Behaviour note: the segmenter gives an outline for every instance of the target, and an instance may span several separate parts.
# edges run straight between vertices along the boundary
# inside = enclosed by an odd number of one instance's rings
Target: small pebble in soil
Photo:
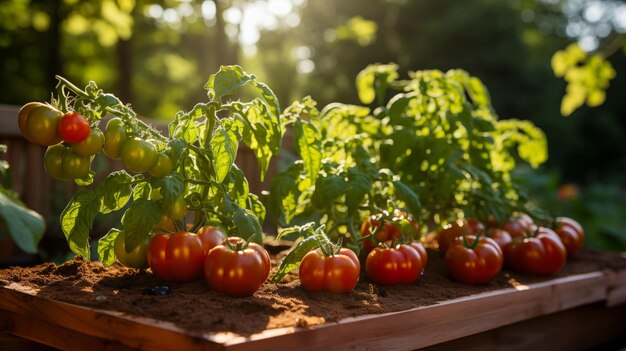
[[[150,288],[144,289],[144,293],[149,295],[162,296],[168,295],[171,293],[171,289],[169,286],[165,285],[157,285]]]
[[[95,296],[97,297],[95,298],[97,302],[103,302],[107,300],[107,297],[102,295],[97,295],[99,296]]]

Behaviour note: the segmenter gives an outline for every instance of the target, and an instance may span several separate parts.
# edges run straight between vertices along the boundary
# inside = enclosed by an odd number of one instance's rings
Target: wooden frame
[[[64,349],[121,349],[130,348],[164,350],[243,350],[286,349],[309,350],[331,349],[405,350],[431,346],[515,323],[581,306],[600,303],[613,306],[623,303],[623,292],[626,287],[626,271],[616,272],[591,272],[513,288],[478,294],[399,312],[362,316],[305,328],[288,328],[272,329],[248,336],[225,332],[198,334],[190,333],[171,323],[127,315],[122,313],[85,307],[37,297],[36,292],[14,283],[0,289],[0,328],[12,334]]]

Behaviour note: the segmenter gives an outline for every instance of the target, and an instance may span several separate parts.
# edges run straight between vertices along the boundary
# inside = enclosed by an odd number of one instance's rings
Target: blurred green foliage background
[[[0,0],[0,103],[20,105],[30,101],[46,101],[55,84],[54,75],[58,73],[81,85],[93,80],[131,104],[140,115],[168,120],[181,108],[188,109],[204,98],[201,87],[210,74],[226,64],[240,64],[271,86],[285,107],[294,99],[310,95],[322,105],[334,101],[357,103],[354,77],[366,64],[396,62],[401,70],[462,68],[481,79],[490,90],[494,106],[501,118],[522,118],[531,120],[546,132],[549,143],[550,160],[539,172],[520,169],[516,176],[528,185],[532,197],[554,214],[569,215],[582,221],[588,232],[588,246],[626,251],[626,115],[626,56],[623,51],[626,29],[626,2],[610,0],[414,0],[251,0]],[[576,41],[585,52],[602,54],[617,72],[600,106],[576,108],[567,119],[561,116],[561,100],[566,93],[566,81],[556,77],[551,68],[551,55]]]

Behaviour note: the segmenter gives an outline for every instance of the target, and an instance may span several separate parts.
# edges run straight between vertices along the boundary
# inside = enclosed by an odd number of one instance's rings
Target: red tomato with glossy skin
[[[209,254],[207,253],[214,247],[222,243],[226,240],[226,236],[221,230],[216,227],[212,226],[203,226],[198,230],[197,234],[200,239],[202,243],[203,249],[205,256]]]
[[[441,254],[445,254],[448,249],[451,245],[456,237],[463,236],[471,234],[470,228],[465,225],[463,221],[456,221],[450,224],[449,224],[442,229],[438,234],[437,239],[439,250]]]
[[[404,243],[393,248],[376,247],[368,255],[366,261],[366,274],[371,281],[377,284],[384,285],[413,284],[420,277],[423,267],[419,253],[412,247]]]
[[[494,240],[498,245],[501,250],[504,251],[505,247],[512,241],[512,238],[510,234],[506,231],[502,229],[498,228],[489,228],[487,231],[486,236]]]
[[[584,231],[581,225],[573,219],[566,217],[559,217],[555,219],[554,231],[560,238],[567,251],[567,257],[570,258],[580,251],[584,243]]]
[[[187,232],[178,232],[172,235],[161,233],[157,234],[150,240],[147,257],[150,267],[155,275],[159,278],[166,281],[171,281],[188,282],[200,277],[203,269],[204,254],[201,240],[196,234]]]
[[[525,237],[516,237],[505,249],[505,255],[507,263],[513,270],[523,273],[538,275],[550,275],[558,273],[564,265],[566,260],[566,251],[565,247],[556,233],[550,229],[543,227],[539,227],[535,233],[530,233]]]
[[[147,172],[155,163],[157,158],[157,150],[155,146],[148,141],[137,138],[128,138],[123,143],[120,152],[121,158],[125,168],[132,172],[141,173]]]
[[[501,229],[507,231],[512,238],[525,236],[528,231],[532,231],[537,228],[535,228],[534,223],[531,217],[526,214],[522,214],[510,218],[502,224]]]
[[[134,249],[130,252],[127,252],[125,246],[125,238],[126,236],[124,231],[121,231],[116,238],[114,242],[114,250],[116,257],[121,264],[127,267],[135,268],[140,269],[144,269],[149,267],[147,259],[147,248],[149,241],[147,240],[144,241]]]
[[[453,244],[446,253],[445,260],[447,270],[452,279],[459,282],[467,284],[484,284],[495,278],[502,269],[503,261],[502,253],[497,243],[492,239],[485,237],[477,237],[473,235],[456,238]]]
[[[258,290],[265,281],[269,275],[270,265],[269,254],[259,245],[255,243],[249,243],[246,247],[239,250],[233,250],[225,243],[216,246],[210,250],[208,255],[205,260],[204,271],[205,279],[211,289],[228,295],[238,297],[251,295]],[[243,239],[235,237],[230,237],[227,242],[232,246],[238,246],[246,243]]]
[[[485,229],[485,228],[484,224],[476,219],[470,218],[471,219],[467,219],[464,223],[464,226],[469,234],[473,234],[475,235],[479,234],[484,233]]]
[[[77,112],[68,112],[62,116],[58,123],[57,128],[60,137],[66,142],[71,144],[80,143],[88,138],[91,128],[88,121],[83,116]]]
[[[350,249],[342,248],[337,254],[329,256],[325,256],[319,248],[306,254],[303,258],[299,268],[299,275],[302,287],[309,292],[313,292],[326,291],[336,293],[346,293],[352,291],[356,285],[358,281],[360,273],[360,264],[358,258],[354,252]]]
[[[34,143],[46,146],[57,144],[61,142],[61,138],[57,131],[57,126],[63,114],[54,108],[48,105],[43,105],[41,106],[35,106],[28,112],[25,125],[26,133],[24,134],[26,138]]]
[[[77,143],[71,145],[71,147],[78,155],[87,157],[95,155],[101,150],[104,144],[104,135],[102,131],[98,128],[91,129],[87,138],[81,142]]]
[[[422,265],[422,274],[425,269],[427,265],[428,259],[427,251],[421,243],[417,241],[412,241],[412,242],[408,244],[413,247],[418,253],[420,257]]]

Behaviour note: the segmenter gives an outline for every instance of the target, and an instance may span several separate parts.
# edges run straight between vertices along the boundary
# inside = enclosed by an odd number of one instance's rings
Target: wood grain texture
[[[608,277],[602,272],[592,272],[519,287],[474,295],[444,302],[440,304],[392,313],[362,316],[302,329],[292,328],[273,329],[249,336],[242,336],[231,333],[190,334],[173,324],[123,314],[116,312],[93,309],[45,299],[15,290],[21,287],[15,284],[0,289],[0,309],[90,337],[107,341],[93,350],[106,349],[113,341],[132,348],[164,350],[186,349],[191,350],[345,350],[407,350],[430,346],[561,311],[606,300]],[[52,342],[31,337],[36,340],[55,346]],[[23,330],[19,335],[30,337]]]

